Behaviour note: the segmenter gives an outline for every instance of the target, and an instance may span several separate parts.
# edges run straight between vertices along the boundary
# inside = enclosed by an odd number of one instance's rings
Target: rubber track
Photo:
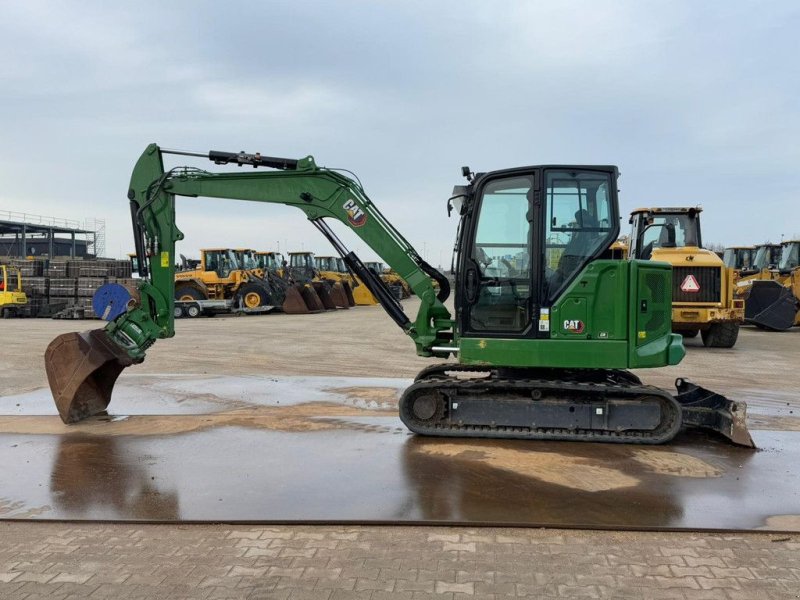
[[[573,380],[545,379],[524,379],[491,377],[487,379],[458,379],[423,371],[425,377],[406,389],[400,401],[400,419],[414,433],[431,436],[552,440],[563,440],[645,444],[660,444],[671,440],[681,428],[681,407],[669,393],[657,387],[624,383],[609,384],[599,383],[584,383]],[[531,401],[531,393],[535,390],[541,390],[543,396],[550,398],[563,394],[567,403],[581,402],[581,395],[588,401],[633,400],[643,396],[658,397],[662,403],[662,420],[660,426],[651,431],[634,430],[616,431],[558,428],[537,428],[526,426],[461,425],[447,421],[447,412],[450,402],[472,391],[479,392],[490,400],[492,391],[506,399],[511,395],[518,395],[520,400]],[[432,391],[440,393],[442,402],[435,418],[424,422],[416,418],[411,409],[413,400],[418,396]],[[430,369],[465,372],[484,372],[490,370],[461,365],[436,365]]]

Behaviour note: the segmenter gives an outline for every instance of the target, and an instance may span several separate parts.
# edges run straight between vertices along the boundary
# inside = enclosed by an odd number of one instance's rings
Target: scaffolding
[[[0,256],[16,257],[35,256],[53,257],[58,256],[81,257],[100,256],[105,252],[105,221],[97,219],[87,219],[84,224],[77,220],[60,218],[13,211],[0,211]]]

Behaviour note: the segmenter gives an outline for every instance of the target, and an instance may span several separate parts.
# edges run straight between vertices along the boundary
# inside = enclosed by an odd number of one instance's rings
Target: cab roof
[[[699,213],[703,210],[701,206],[695,206],[691,207],[664,207],[642,208],[637,208],[631,211],[631,214],[644,213],[650,213],[657,214],[655,213],[672,214],[687,214],[691,212]]]

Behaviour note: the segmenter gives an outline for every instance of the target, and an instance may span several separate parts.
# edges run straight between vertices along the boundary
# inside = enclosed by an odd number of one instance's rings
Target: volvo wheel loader
[[[283,302],[280,310],[287,314],[307,314],[324,312],[326,309],[321,298],[310,283],[299,283],[294,280],[289,272],[288,265],[284,257],[280,252],[268,251],[255,251],[254,256],[257,267],[257,271],[271,283],[274,289],[278,290],[282,294]]]
[[[636,209],[632,212],[629,223],[633,226],[630,238],[629,258],[665,262],[672,264],[672,306],[671,317],[673,331],[687,337],[693,337],[700,333],[705,346],[729,348],[734,346],[738,337],[739,328],[744,319],[744,301],[734,295],[735,281],[733,270],[725,266],[721,258],[715,253],[702,247],[700,220],[701,207],[689,207],[671,208],[660,207]]]
[[[148,348],[159,339],[173,337],[174,265],[175,243],[183,237],[175,221],[175,196],[211,197],[290,205],[300,209],[379,300],[383,308],[414,344],[419,355],[442,360],[454,355],[458,360],[425,368],[399,400],[399,417],[412,432],[425,435],[652,444],[670,441],[683,426],[708,428],[739,444],[753,446],[745,422],[745,405],[678,378],[676,395],[644,383],[629,370],[679,364],[685,353],[681,337],[670,330],[672,268],[666,262],[610,259],[610,247],[619,234],[618,171],[614,166],[547,165],[505,169],[476,175],[464,167],[467,184],[456,186],[448,206],[460,217],[455,274],[455,314],[444,305],[451,291],[448,279],[425,261],[371,201],[360,184],[340,171],[319,167],[311,156],[294,160],[242,153],[169,151],[152,144],[144,152],[134,167],[128,193],[133,219],[136,252],[146,269],[134,294],[121,286],[118,299],[109,299],[104,313],[109,321],[104,329],[60,335],[47,348],[45,360],[49,384],[62,419],[69,424],[107,409],[117,375],[126,367],[143,361]],[[417,315],[409,317],[384,283],[334,233],[327,220],[339,220],[407,281],[420,300]],[[259,168],[242,172],[209,172],[184,166],[164,171],[163,155],[178,152],[224,164],[250,165]]]
[[[322,276],[316,262],[314,253],[303,251],[301,252],[289,252],[289,271],[294,280],[300,283],[312,285],[322,301],[326,309],[347,308],[351,307],[350,300],[342,282],[337,279],[326,278]]]
[[[269,285],[242,264],[235,250],[227,248],[220,249],[202,249],[199,264],[195,267],[175,272],[175,300],[183,301],[204,300],[234,300],[236,304],[246,309],[269,309],[277,305]],[[140,269],[142,264],[141,258],[139,263]]]

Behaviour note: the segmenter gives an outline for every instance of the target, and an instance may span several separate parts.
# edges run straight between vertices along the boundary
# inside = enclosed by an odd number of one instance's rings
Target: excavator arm
[[[206,155],[166,150],[151,143],[136,163],[128,189],[135,245],[141,279],[135,289],[109,285],[99,290],[94,300],[96,311],[109,321],[104,329],[60,335],[48,347],[45,360],[50,387],[63,422],[75,422],[106,409],[117,377],[126,366],[143,361],[146,351],[157,339],[174,336],[174,307],[175,243],[184,238],[175,221],[175,196],[210,197],[290,205],[300,209],[342,256],[349,269],[363,281],[391,317],[415,343],[418,355],[448,357],[454,323],[444,303],[450,291],[447,279],[424,261],[411,245],[385,218],[357,182],[335,170],[318,167],[311,156],[299,160],[268,157],[257,154],[210,152]],[[412,322],[383,281],[348,250],[325,221],[334,218],[352,230],[408,283],[420,299],[420,308]],[[163,155],[167,153],[206,157],[217,164],[233,164],[272,169],[243,172],[211,172],[183,166],[164,172]],[[439,283],[438,294],[432,281]]]

